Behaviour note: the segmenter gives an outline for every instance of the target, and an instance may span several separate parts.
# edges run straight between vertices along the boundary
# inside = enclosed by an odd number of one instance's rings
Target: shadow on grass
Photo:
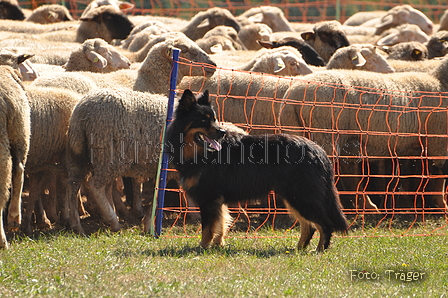
[[[304,251],[290,250],[283,248],[238,248],[230,246],[220,247],[212,247],[204,250],[202,247],[191,245],[186,245],[182,247],[168,247],[160,249],[147,249],[140,251],[129,249],[118,248],[114,253],[117,257],[129,258],[138,256],[159,257],[189,258],[199,256],[223,256],[227,257],[242,256],[253,256],[259,258],[269,258],[277,256],[300,255],[308,255],[315,254],[315,251]]]

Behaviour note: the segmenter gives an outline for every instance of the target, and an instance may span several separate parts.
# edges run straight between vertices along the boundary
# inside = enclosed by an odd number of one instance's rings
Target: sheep
[[[352,45],[347,47],[339,48],[332,56],[325,69],[347,69],[371,71],[375,72],[386,73],[392,73],[396,70],[394,70],[383,55],[377,51],[375,46],[367,44],[365,45]],[[317,68],[311,68],[314,70]]]
[[[82,17],[80,18],[81,22],[76,32],[76,41],[80,43],[84,42],[86,39],[97,38],[101,38],[110,43],[114,39],[125,39],[130,33],[134,26],[128,18],[122,11],[111,5],[105,5],[92,9]]]
[[[447,11],[446,9],[440,19],[438,31],[444,31],[448,30],[448,8]]]
[[[38,73],[31,63],[29,63],[28,59],[32,58],[35,54],[19,53],[15,53],[18,51],[11,51],[7,49],[2,49],[0,52],[0,65],[6,65],[10,66],[15,69],[20,71],[22,81],[33,81],[39,75]]]
[[[24,88],[18,75],[18,71],[9,66],[1,66],[0,67],[0,85],[2,100],[0,101],[2,106],[1,109],[4,115],[1,119],[1,159],[1,167],[0,184],[1,188],[0,201],[0,248],[7,248],[8,244],[3,224],[3,211],[9,198],[9,188],[11,188],[11,197],[7,216],[8,227],[12,229],[16,229],[20,226],[21,220],[21,198],[24,175],[24,168],[29,147],[30,129],[30,109]]]
[[[139,26],[135,26],[127,38],[123,40],[120,46],[121,48],[126,49],[132,52],[136,52],[143,48],[154,36],[160,35],[164,33],[171,32],[171,30],[166,27],[162,22],[158,21],[150,21],[143,24]]]
[[[87,14],[92,10],[98,7],[108,5],[114,6],[114,7],[123,11],[127,11],[133,8],[134,8],[134,4],[125,1],[111,0],[92,0],[83,11],[81,17],[83,17]]]
[[[409,24],[405,24],[403,25],[389,29],[383,33],[383,36],[377,40],[376,45],[382,45],[380,46],[390,45],[394,45],[402,42],[417,41],[423,43],[427,42],[429,39],[428,35],[420,29],[417,25]]]
[[[446,30],[441,30],[432,35],[429,40],[426,44],[426,46],[428,50],[428,59],[432,59],[436,57],[441,57],[445,56],[448,52],[448,31]]]
[[[375,34],[379,35],[385,31],[385,30],[405,24],[412,24],[416,25],[424,32],[428,35],[430,35],[433,33],[434,25],[432,21],[422,12],[414,8],[409,5],[399,5],[401,6],[396,6],[389,10],[386,15],[383,16],[375,26],[377,29]],[[360,26],[365,26],[365,23]]]
[[[438,59],[431,59],[415,61],[396,60],[392,59],[388,59],[388,63],[394,68],[395,72],[429,72],[435,68],[439,65],[441,61],[440,58]]]
[[[44,176],[47,172],[56,176],[51,177],[55,180],[62,179],[66,179],[67,173],[65,166],[64,154],[66,149],[68,125],[73,109],[81,97],[79,94],[63,89],[27,86],[26,91],[30,107],[31,131],[31,135],[29,149],[25,169],[25,173],[29,179],[29,195],[23,217],[21,229],[28,235],[32,234],[32,217],[34,210],[35,202],[41,203],[41,196],[43,193]],[[49,215],[52,222],[57,221],[56,200],[57,192],[57,188],[53,187],[50,191],[50,195],[53,199]],[[36,214],[36,221],[40,220],[47,228],[51,225],[45,213],[39,218]],[[56,180],[51,182],[56,184]]]
[[[127,58],[111,45],[102,39],[98,38],[94,39],[89,39],[84,42],[78,50],[72,52],[67,62],[63,67],[68,71],[86,71],[104,73],[115,71],[119,69],[129,69],[131,64],[128,58]]]
[[[85,93],[93,89],[100,88],[113,88],[118,86],[141,91],[166,94],[169,89],[169,80],[172,64],[172,59],[171,54],[173,48],[179,48],[181,60],[179,64],[178,78],[179,82],[183,76],[188,75],[211,76],[215,70],[215,64],[201,48],[195,43],[182,34],[178,38],[168,39],[155,45],[149,52],[147,57],[138,71],[127,69],[122,69],[108,74],[84,72],[67,72],[63,74],[58,73],[53,75],[51,74],[37,78],[32,84],[38,86],[51,86],[67,88],[74,91]],[[206,65],[202,67],[194,67],[202,64]]]
[[[181,90],[189,89],[196,93],[208,90],[212,104],[217,114],[217,119],[220,121],[230,122],[239,125],[244,129],[252,134],[276,132],[276,122],[278,107],[285,92],[294,81],[293,78],[268,75],[269,74],[254,73],[218,68],[214,75],[209,78],[185,76],[177,87]]]
[[[25,21],[36,23],[44,24],[60,22],[68,21],[72,21],[74,20],[69,11],[65,6],[57,4],[48,4],[46,5],[42,5],[36,8],[29,16],[25,18]]]
[[[246,50],[258,50],[264,47],[257,41],[269,42],[271,40],[272,30],[268,25],[261,23],[256,23],[248,25],[242,27],[238,33],[238,37],[239,41],[243,44]]]
[[[366,22],[373,19],[379,19],[386,15],[388,11],[379,10],[375,10],[377,11],[363,11],[357,12],[351,16],[347,18],[343,24],[343,25],[348,26],[357,26],[361,25]]]
[[[262,50],[258,51],[254,58],[245,65],[238,68],[240,70],[270,74],[274,74],[280,76],[290,76],[305,75],[313,72],[303,59],[299,51],[290,47],[281,47],[270,50]]]
[[[229,10],[223,8],[215,7],[196,14],[185,27],[179,30],[192,40],[196,40],[202,37],[210,30],[215,27],[219,25],[223,25],[233,27],[236,31],[240,31],[240,25],[239,23]]]
[[[285,17],[283,12],[280,8],[272,6],[261,6],[252,8],[246,11],[242,14],[237,17],[240,22],[245,25],[252,23],[262,23],[266,24],[271,28],[273,32],[284,31],[294,31],[294,30],[289,22]]]
[[[293,37],[285,37],[274,41],[263,41],[259,40],[258,43],[262,46],[266,48],[276,48],[284,46],[289,46],[293,47],[297,49],[301,52],[303,58],[307,64],[315,66],[324,66],[325,64],[324,60],[322,59],[313,47],[312,47],[301,38]]]
[[[214,35],[207,38],[201,38],[195,41],[201,49],[202,49],[208,54],[218,53],[224,51],[234,51],[238,50],[234,47],[234,41],[224,36]]]
[[[0,3],[0,19],[20,20],[21,21],[25,19],[25,15],[17,0],[1,0]]]
[[[231,51],[242,50],[244,47],[239,42],[238,38],[238,34],[234,28],[232,27],[220,25],[212,29],[205,34],[204,37],[200,38],[195,41],[199,46],[202,49],[208,54],[217,53],[224,51]]]
[[[301,80],[297,80],[285,94],[284,103],[278,116],[280,128],[284,131],[289,131],[299,127],[299,132],[304,132],[324,148],[337,159],[341,156],[352,156],[358,159],[355,163],[350,159],[340,161],[341,173],[356,173],[361,165],[358,161],[363,156],[369,156],[369,161],[374,161],[384,156],[417,156],[438,157],[447,155],[447,139],[439,136],[446,135],[446,115],[447,97],[439,95],[448,90],[448,82],[445,75],[448,67],[448,59],[445,58],[440,65],[428,73],[411,72],[388,74],[377,74],[373,76],[368,72],[348,70],[330,70],[307,75]],[[441,173],[445,160],[435,158],[429,170],[433,174]],[[442,196],[434,196],[434,200],[439,208],[447,208]],[[435,191],[443,190],[444,179],[434,179]],[[360,185],[358,180],[348,190],[354,190]],[[339,134],[333,134],[332,130],[337,130]],[[422,152],[421,140],[425,144]]]
[[[146,93],[122,89],[97,89],[84,96],[74,109],[70,122],[68,133],[67,162],[69,173],[69,180],[65,200],[65,204],[69,206],[69,214],[64,214],[62,218],[68,218],[70,228],[79,233],[84,232],[80,223],[76,205],[76,197],[81,185],[86,178],[88,179],[84,185],[88,191],[89,197],[96,201],[102,220],[109,225],[112,231],[117,231],[121,228],[116,215],[107,199],[111,197],[108,192],[116,177],[131,177],[141,182],[154,178],[157,169],[160,146],[160,137],[162,128],[165,124],[167,101],[167,97],[163,95]],[[88,173],[93,173],[88,177]]]
[[[381,47],[381,50],[385,51],[388,55],[387,54],[387,59],[403,60],[408,61],[417,61],[424,60],[428,59],[428,49],[424,44],[414,41],[409,42],[402,42],[395,45],[388,47],[390,46]]]
[[[350,45],[345,34],[341,28],[341,24],[337,21],[323,21],[315,24],[312,31],[302,32],[301,36],[310,46],[314,48],[319,55],[323,58],[325,62],[328,62],[332,54],[339,48]]]

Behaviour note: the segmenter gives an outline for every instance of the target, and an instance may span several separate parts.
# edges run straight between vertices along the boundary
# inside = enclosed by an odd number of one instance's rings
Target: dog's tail
[[[334,231],[339,232],[344,235],[347,234],[348,227],[348,223],[346,218],[342,210],[342,205],[340,201],[339,195],[335,185],[333,179],[330,179],[329,186],[327,193],[327,209],[328,215],[333,225]]]

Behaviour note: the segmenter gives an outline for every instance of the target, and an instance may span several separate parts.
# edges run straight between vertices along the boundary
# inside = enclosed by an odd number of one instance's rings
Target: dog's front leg
[[[209,201],[200,205],[201,218],[202,226],[202,239],[200,243],[201,247],[207,248],[213,240],[213,245],[223,245],[224,229],[225,224],[224,221],[225,216],[224,215],[228,216],[227,206],[224,213],[224,205],[215,201]]]

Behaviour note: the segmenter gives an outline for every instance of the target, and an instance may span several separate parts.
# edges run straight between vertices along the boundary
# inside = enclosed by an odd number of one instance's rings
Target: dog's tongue
[[[204,139],[211,145],[211,147],[217,151],[220,151],[222,148],[221,144],[215,140],[213,139],[211,139],[204,135]]]

